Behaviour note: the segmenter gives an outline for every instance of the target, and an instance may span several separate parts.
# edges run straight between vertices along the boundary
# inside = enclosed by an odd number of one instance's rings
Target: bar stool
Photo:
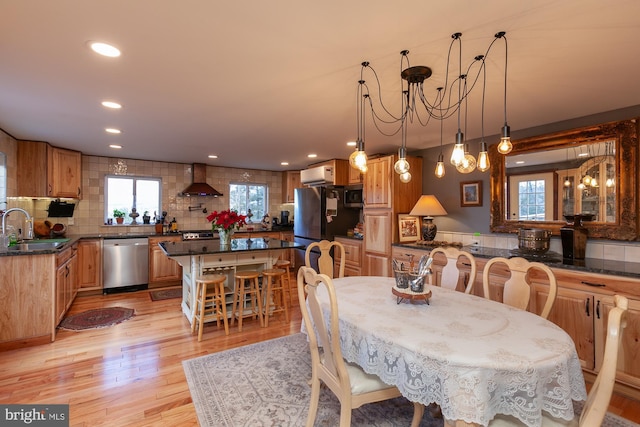
[[[229,335],[225,296],[226,289],[224,284],[228,276],[220,274],[203,275],[196,280],[196,300],[193,309],[193,315],[191,328],[192,334],[195,332],[196,324],[198,320],[198,341],[202,341],[203,328],[205,320],[215,319],[219,328],[221,318],[224,325],[226,335]]]
[[[266,269],[262,271],[263,280],[262,284],[264,321],[264,326],[267,328],[270,314],[274,314],[280,312],[284,312],[286,321],[289,322],[289,316],[287,304],[285,301],[285,295],[284,284],[282,278],[286,273],[286,270],[274,268],[275,269]]]
[[[289,296],[287,299],[287,303],[291,308],[294,303],[294,296],[291,283],[290,276],[290,270],[291,262],[288,260],[284,260],[278,259],[274,265],[274,268],[278,269],[282,269],[286,270],[285,278],[287,283],[285,289]]]
[[[260,292],[258,279],[261,273],[257,271],[236,271],[235,276],[236,285],[233,298],[231,324],[233,326],[235,319],[238,318],[238,330],[242,331],[243,318],[247,317],[258,318],[262,327],[264,326],[262,314],[262,302],[260,296]],[[249,310],[245,314],[245,302]],[[248,295],[250,300],[246,301]]]

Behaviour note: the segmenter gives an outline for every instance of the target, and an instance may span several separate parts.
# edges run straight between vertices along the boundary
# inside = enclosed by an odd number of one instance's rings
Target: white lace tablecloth
[[[572,340],[561,328],[537,315],[479,297],[433,286],[430,304],[402,302],[398,305],[391,289],[395,282],[393,278],[364,276],[333,279],[337,295],[342,349],[344,358],[361,366],[367,372],[375,374],[387,383],[396,385],[404,396],[427,405],[433,402],[439,404],[446,420],[460,420],[485,425],[498,413],[515,416],[529,426],[540,426],[542,409],[557,418],[573,419],[572,400],[586,400],[586,390],[580,363]]]

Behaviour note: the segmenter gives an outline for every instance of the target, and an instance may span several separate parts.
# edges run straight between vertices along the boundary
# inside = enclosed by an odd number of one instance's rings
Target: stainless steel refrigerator
[[[352,228],[358,223],[360,216],[360,209],[344,207],[344,187],[319,187],[299,188],[295,189],[294,210],[294,241],[306,246],[313,242],[324,240],[333,240],[334,236],[347,235],[347,229]],[[296,266],[304,265],[305,250],[296,250]],[[320,253],[316,251],[310,256],[313,267],[317,269],[317,259]]]

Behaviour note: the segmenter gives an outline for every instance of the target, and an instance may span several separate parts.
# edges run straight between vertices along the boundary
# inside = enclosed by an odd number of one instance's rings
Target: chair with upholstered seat
[[[603,362],[600,370],[590,391],[580,416],[568,421],[561,419],[552,418],[549,414],[543,413],[542,427],[564,426],[600,427],[607,411],[614,388],[619,349],[622,341],[622,333],[626,325],[626,314],[628,307],[628,299],[617,294],[614,298],[615,307],[608,313],[607,330]],[[492,427],[524,426],[524,424],[512,416],[498,415],[487,426]]]
[[[339,242],[326,240],[322,240],[318,242],[314,242],[307,246],[305,254],[305,266],[313,268],[311,264],[311,253],[313,248],[317,247],[320,251],[320,255],[318,259],[318,272],[326,275],[331,278],[338,277],[344,277],[345,255],[345,251],[344,246]],[[338,266],[338,273],[336,277],[335,273],[334,266],[335,251],[339,251],[340,264]]]
[[[492,266],[498,263],[502,263],[506,265],[510,271],[510,277],[505,281],[503,291],[502,302],[511,306],[525,310],[528,308],[531,293],[530,284],[527,276],[531,269],[536,269],[546,273],[549,283],[549,292],[540,316],[546,319],[554,305],[557,293],[557,282],[555,276],[549,267],[539,262],[531,262],[521,257],[507,258],[497,257],[489,260],[486,264],[483,271],[483,290],[485,298],[491,299],[490,272]]]
[[[477,268],[475,258],[469,252],[458,249],[454,247],[439,247],[434,249],[430,253],[430,257],[435,258],[436,254],[440,253],[444,255],[447,261],[441,272],[439,286],[456,290],[460,277],[460,271],[457,266],[458,260],[461,256],[462,257],[467,259],[471,269],[469,278],[465,286],[464,292],[468,294],[472,289],[475,280]]]
[[[310,347],[312,368],[310,407],[306,427],[312,427],[318,410],[321,381],[335,394],[340,402],[340,427],[350,427],[352,410],[366,404],[395,398],[401,395],[397,387],[386,384],[375,375],[367,374],[358,365],[345,362],[341,351],[337,301],[332,279],[328,275],[316,273],[311,267],[301,267],[298,272],[297,281],[298,297]],[[328,325],[318,296],[319,292],[327,293],[329,300],[330,308],[327,314],[330,318]],[[412,427],[418,426],[424,412],[424,406],[415,403]],[[321,356],[319,346],[323,350]]]

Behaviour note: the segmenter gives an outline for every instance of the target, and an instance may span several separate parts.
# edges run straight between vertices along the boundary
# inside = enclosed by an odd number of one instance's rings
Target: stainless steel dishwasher
[[[104,293],[120,292],[133,290],[144,289],[148,288],[149,261],[148,242],[148,238],[121,238],[111,239],[105,238],[103,242],[103,289]]]

